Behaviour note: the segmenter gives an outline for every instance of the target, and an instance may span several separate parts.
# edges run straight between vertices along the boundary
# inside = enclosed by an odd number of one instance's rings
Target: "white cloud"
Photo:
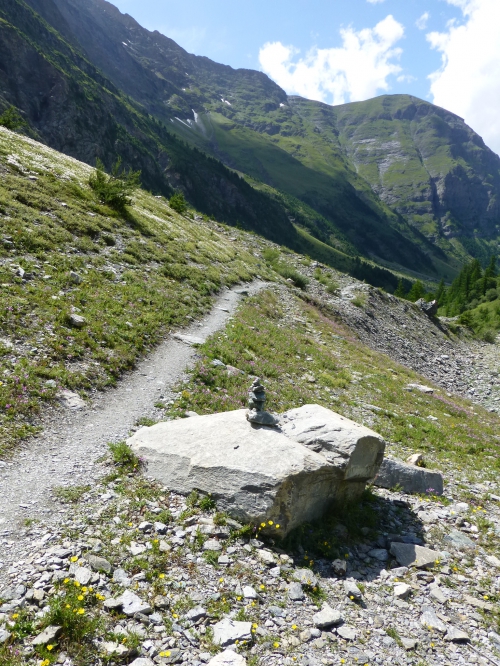
[[[442,53],[442,64],[440,69],[430,75],[431,83],[431,92],[434,103],[460,115],[474,130],[478,132],[492,149],[500,154],[500,42],[498,28],[500,24],[500,3],[496,0],[446,0],[463,11],[463,22],[456,21],[448,26],[446,32],[431,32],[426,36],[432,47]]]
[[[335,104],[366,99],[375,96],[378,91],[387,91],[389,87],[388,77],[401,73],[401,67],[395,63],[402,51],[394,45],[404,36],[404,27],[390,15],[371,29],[364,29],[357,32],[350,27],[341,30],[342,46],[337,48],[320,49],[314,48],[304,57],[299,57],[300,51],[292,46],[285,46],[281,42],[267,43],[260,49],[259,60],[263,71],[273,79],[290,94],[298,94],[308,98]]]
[[[418,18],[415,24],[416,25],[418,29],[422,30],[426,29],[428,20],[429,20],[430,16],[429,12],[425,12]]]

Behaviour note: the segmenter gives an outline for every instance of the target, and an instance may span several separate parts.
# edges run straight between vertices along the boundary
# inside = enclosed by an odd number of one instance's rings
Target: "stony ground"
[[[379,490],[368,499],[377,521],[362,529],[360,538],[353,539],[340,521],[335,528],[338,538],[337,558],[311,560],[305,550],[290,551],[260,540],[210,508],[210,500],[178,497],[139,476],[116,472],[90,490],[83,489],[77,506],[63,505],[58,526],[32,525],[29,530],[30,541],[7,571],[8,583],[0,593],[0,636],[26,636],[15,643],[24,663],[41,663],[42,658],[69,664],[131,663],[138,655],[159,664],[182,663],[200,666],[222,647],[230,646],[253,663],[290,664],[485,664],[500,664],[500,640],[497,603],[500,593],[500,560],[484,551],[483,515],[500,535],[500,497],[482,485],[473,489],[483,504],[475,506],[461,502],[451,483],[444,500],[423,499]],[[82,619],[98,615],[102,624],[75,646],[69,619],[53,610],[58,596],[70,614],[76,611]],[[401,556],[393,542],[425,545],[415,566],[400,566]],[[55,625],[64,627],[56,637],[46,628]],[[33,638],[41,635],[37,646],[33,647]],[[136,666],[147,666],[151,661],[140,661]]]
[[[14,458],[0,461],[0,500],[2,507],[0,518],[0,536],[9,541],[0,550],[0,582],[4,579],[5,567],[23,545],[19,540],[19,531],[25,519],[29,520],[45,518],[58,522],[57,509],[50,500],[51,489],[55,486],[71,485],[76,480],[80,485],[91,484],[103,472],[97,460],[107,451],[106,443],[124,440],[136,427],[141,418],[156,420],[161,412],[158,406],[171,399],[174,388],[195,358],[196,348],[179,339],[170,336],[154,353],[121,381],[118,387],[97,395],[95,400],[83,409],[49,408],[46,413],[43,434],[31,439]],[[235,310],[239,298],[238,289],[223,291],[210,315],[183,332],[202,341],[224,326],[231,312]],[[255,282],[248,289],[249,294],[258,291],[263,283]]]

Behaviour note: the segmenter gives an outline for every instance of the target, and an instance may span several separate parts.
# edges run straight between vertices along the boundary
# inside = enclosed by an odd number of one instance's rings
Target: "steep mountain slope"
[[[52,0],[40,0],[41,9],[62,32],[51,26],[21,0],[5,0],[0,7],[0,96],[4,104],[13,104],[24,112],[37,137],[55,149],[94,165],[98,156],[109,166],[121,155],[126,164],[142,171],[143,186],[162,194],[168,194],[180,183],[198,210],[234,224],[238,223],[282,242],[293,242],[297,235],[282,207],[268,196],[255,190],[219,162],[182,143],[115,86],[86,58],[76,43],[67,41],[63,36],[69,34],[69,28]]]
[[[330,168],[321,170],[304,163],[289,150],[268,141],[274,129],[262,117],[272,110],[284,110],[285,118],[291,115],[284,92],[261,73],[235,70],[188,54],[168,38],[146,31],[128,16],[123,16],[109,3],[91,0],[81,3],[64,0],[31,0],[31,6],[53,26],[52,37],[63,35],[66,49],[86,63],[87,71],[95,65],[100,70],[89,74],[101,78],[101,85],[123,100],[121,89],[129,96],[125,103],[127,110],[139,115],[149,134],[148,153],[155,155],[155,141],[166,148],[161,160],[156,160],[159,173],[155,174],[155,183],[160,180],[162,167],[167,169],[170,146],[158,123],[170,119],[169,128],[182,133],[186,129],[188,141],[222,160],[229,166],[287,194],[288,201],[285,207],[281,197],[275,197],[282,212],[296,219],[297,196],[311,208],[306,220],[312,233],[325,242],[346,251],[391,260],[412,269],[433,272],[432,263],[404,223],[401,232],[397,216],[384,206],[352,169],[349,177],[358,184],[354,188],[346,174],[342,156],[331,160]],[[28,89],[29,99],[19,99],[11,83],[8,99],[27,112],[45,139],[52,145],[89,162],[93,161],[95,153],[116,154],[119,149],[130,163],[130,150],[121,150],[126,141],[112,145],[94,133],[98,140],[90,141],[88,136],[79,136],[80,125],[62,115],[63,133],[70,124],[79,144],[86,144],[86,151],[75,152],[75,148],[53,136],[58,126],[53,124],[48,132],[45,119],[38,119],[32,108],[32,100],[37,98],[36,90]],[[189,156],[184,158],[184,171],[176,181],[196,205],[203,210],[201,200],[211,194],[199,191],[197,201],[190,171],[194,169]],[[222,111],[234,113],[228,100],[222,101],[225,90],[231,90],[231,99],[237,94],[241,118],[237,126],[244,134],[236,137],[223,126],[227,120]],[[15,23],[19,34],[25,34],[28,21],[23,0],[8,0],[11,6],[4,11],[4,17]],[[269,202],[269,213],[256,211],[256,218],[266,217],[268,233],[272,226],[274,235],[286,241],[292,237],[292,229],[275,229],[276,219],[272,221],[273,206]],[[37,30],[36,41],[39,53],[50,54],[56,45],[41,41]],[[123,109],[112,109],[112,118],[123,118]],[[254,220],[252,226],[262,233],[262,224]],[[5,76],[19,81],[19,76],[6,71]],[[109,94],[94,96],[105,101]],[[237,144],[233,149],[224,139]],[[144,146],[143,136],[135,137]],[[221,199],[226,198],[226,193],[220,190]],[[180,171],[169,167],[170,174]],[[97,115],[90,108],[90,117]],[[53,97],[46,93],[44,100]],[[275,219],[279,217],[275,206]]]
[[[135,139],[133,152],[126,141],[115,141],[112,131],[93,142],[77,123],[71,128],[73,143],[67,141],[68,123],[65,118],[47,128],[47,119],[37,119],[31,108],[38,97],[31,88],[28,101],[21,99],[10,79],[20,80],[17,74],[3,73],[8,82],[5,98],[26,111],[50,144],[91,163],[97,154],[108,156],[122,153],[127,162],[137,165],[136,152],[147,148],[148,159],[153,162],[156,188],[165,174],[203,211],[207,196],[213,208],[228,196],[223,186],[212,195],[207,171],[216,166],[205,164],[201,185],[191,177],[199,168],[196,155],[173,140],[162,126],[165,122],[171,132],[245,176],[253,187],[271,196],[259,200],[261,207],[256,215],[242,204],[238,209],[242,224],[300,245],[287,217],[323,242],[348,254],[361,254],[387,266],[451,280],[462,262],[472,255],[484,258],[496,249],[500,218],[500,160],[459,117],[408,95],[384,96],[369,101],[335,107],[290,96],[263,74],[252,70],[236,70],[190,54],[162,34],[148,31],[104,0],[27,0],[33,9],[53,27],[79,60],[78,66],[105,89],[104,101],[110,96],[141,120],[140,131],[133,131],[114,108],[110,113]],[[184,168],[174,169],[169,159],[173,144]],[[12,7],[25,6],[23,0],[7,0],[6,18],[12,19]],[[50,53],[55,45],[38,41],[38,53]],[[13,21],[21,32],[25,31],[25,16]],[[225,212],[225,219],[231,216],[231,201]],[[269,215],[264,206],[273,200]],[[268,224],[257,223],[264,215]]]

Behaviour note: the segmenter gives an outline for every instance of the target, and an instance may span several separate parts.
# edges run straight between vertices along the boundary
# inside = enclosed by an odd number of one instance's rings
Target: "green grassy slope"
[[[246,227],[280,241],[292,241],[296,234],[281,206],[263,193],[258,192],[237,175],[212,158],[191,148],[167,131],[165,127],[145,112],[141,105],[125,95],[90,62],[78,44],[69,41],[22,0],[6,0],[0,7],[0,61],[11,63],[8,69],[0,69],[0,105],[11,103],[23,111],[35,136],[60,151],[92,164],[98,156],[109,168],[119,155],[126,164],[141,171],[143,186],[160,194],[170,194],[173,188],[182,187],[199,210],[220,220]],[[57,9],[51,0],[45,0],[44,5],[57,18]],[[56,23],[60,28],[61,18]]]
[[[125,217],[98,203],[87,184],[92,168],[0,127],[0,452],[33,430],[42,406],[51,402],[62,387],[76,390],[84,396],[113,382],[172,328],[180,326],[211,308],[213,294],[223,285],[250,279],[258,272],[262,277],[271,276],[269,269],[240,244],[229,240],[230,232],[215,224],[201,223],[176,214],[162,199],[137,189],[133,205]],[[73,327],[69,318],[72,314],[83,316],[86,323],[80,328]],[[81,283],[71,277],[72,271],[81,278]]]

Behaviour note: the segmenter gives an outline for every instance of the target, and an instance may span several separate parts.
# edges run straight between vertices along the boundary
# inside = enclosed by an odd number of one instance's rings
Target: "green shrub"
[[[180,214],[184,214],[187,210],[188,206],[185,198],[183,192],[177,192],[171,196],[169,200],[169,206],[174,210]]]
[[[118,158],[113,167],[110,175],[105,173],[103,164],[98,158],[96,164],[96,169],[89,179],[88,183],[100,202],[121,213],[125,211],[126,206],[131,205],[132,201],[129,196],[133,191],[139,187],[140,171],[126,170],[122,168],[122,159]]]
[[[115,465],[121,468],[125,471],[130,472],[137,471],[140,467],[141,463],[140,459],[136,456],[127,444],[123,441],[115,443],[109,443],[108,446],[112,454]]]
[[[0,126],[3,126],[12,131],[16,131],[22,129],[26,129],[28,126],[28,124],[23,118],[14,106],[9,106],[0,116]]]

